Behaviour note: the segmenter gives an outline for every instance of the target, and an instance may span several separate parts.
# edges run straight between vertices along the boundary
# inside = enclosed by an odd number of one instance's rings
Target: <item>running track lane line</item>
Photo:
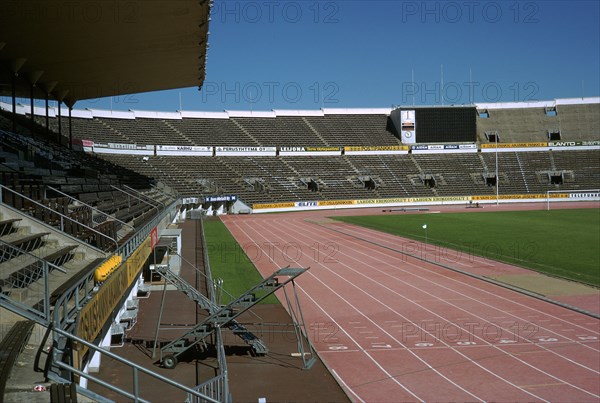
[[[598,375],[600,372],[592,368],[590,368],[568,357],[564,356],[553,350],[547,348],[542,344],[536,343],[521,336],[511,330],[497,325],[477,314],[454,304],[448,300],[444,300],[433,294],[427,293],[436,299],[461,311],[473,316],[482,321],[495,326],[512,334],[518,338],[524,340],[526,345],[541,349],[575,365],[579,366]],[[389,262],[364,253],[355,248],[354,251],[362,255],[367,256],[391,268],[396,269],[408,275],[416,277],[437,287],[442,288],[463,298],[466,298],[474,302],[485,306],[491,309],[498,310],[503,313],[517,317],[516,315],[502,311],[498,308],[478,300],[456,290],[422,277],[415,273],[404,270],[402,268],[393,265]],[[408,286],[424,292],[415,286],[399,279],[379,269],[373,268],[376,271],[396,281],[399,281]],[[548,330],[549,333],[553,333],[558,336],[566,339],[571,343],[591,348],[580,341],[572,339],[565,335]],[[389,254],[387,255],[383,252],[376,250],[370,250],[371,253],[375,252],[393,260],[399,260],[396,256]],[[358,242],[350,241],[359,248],[365,248],[365,246],[358,243]],[[410,262],[402,261],[403,264],[407,264],[416,267],[420,267]],[[432,274],[439,274],[432,271],[427,271]],[[530,320],[522,318],[525,323]],[[449,280],[457,281],[459,280],[446,278]],[[389,291],[396,293],[395,291],[390,289]],[[591,349],[596,352],[599,350]]]
[[[431,261],[425,258],[410,254],[365,238],[349,234],[341,230],[323,226],[320,224],[313,223],[313,224],[347,236],[355,238],[368,243],[406,255],[425,262],[475,278],[505,288],[518,292],[522,294],[542,300],[542,301],[551,303],[597,319],[600,319],[600,315],[574,306],[557,301],[551,299],[536,293],[489,278],[475,274],[467,272],[461,270],[444,264]]]
[[[536,295],[531,295],[522,292],[522,289],[518,288],[513,289],[507,286],[503,283],[497,284],[485,277],[478,276],[468,272],[463,272],[457,269],[424,259],[418,256],[412,255],[407,253],[385,245],[379,244],[371,239],[367,239],[357,235],[353,235],[348,233],[327,227],[320,226],[319,224],[315,224],[328,231],[328,229],[354,239],[378,246],[390,251],[404,255],[408,257],[423,261],[432,265],[436,266],[466,275],[491,284],[498,285],[502,287],[528,296],[532,296],[545,302],[549,302],[560,307],[572,310],[572,307],[550,300],[541,299]],[[584,331],[600,334],[599,332],[568,321],[563,318],[546,313],[512,300],[507,300],[522,307],[553,318],[559,321],[564,322],[572,326],[577,327]],[[490,294],[490,292],[466,283],[461,283],[466,286],[477,289],[483,292]],[[577,309],[575,312],[596,318],[588,312]],[[371,236],[370,230],[367,230],[368,233],[363,236]],[[505,297],[497,296],[498,298],[506,299]],[[360,234],[360,231],[355,230],[354,232]],[[357,229],[362,229],[361,227],[357,227]],[[387,234],[381,233],[384,235],[389,235]],[[398,238],[403,240],[405,238]]]
[[[501,349],[497,346],[492,344],[475,334],[471,334],[475,337],[488,344],[488,346],[498,350],[508,355],[535,370],[539,371],[545,375],[579,390],[596,398],[600,398],[600,396],[588,391],[543,370]],[[357,271],[345,263],[341,263],[345,266],[359,275],[376,284],[401,297],[403,296],[386,286],[366,276],[362,273]],[[444,301],[440,298],[422,289],[421,292],[425,293],[434,298],[436,298],[445,303],[451,305],[446,301]],[[295,227],[291,226],[288,230],[288,232],[294,232],[302,237],[303,233],[293,229]],[[445,318],[423,306],[420,307],[437,316],[441,319],[445,319]],[[355,260],[360,263],[361,261],[349,254],[345,254],[348,258]],[[339,277],[342,277],[328,268],[325,268]],[[381,303],[389,309],[393,311],[393,309],[385,304]],[[413,286],[403,281],[401,282],[411,287]],[[364,292],[359,286],[353,285],[358,289]],[[597,373],[598,372],[586,367],[585,368]],[[343,279],[351,284],[354,284],[346,279]],[[306,247],[311,245],[305,243]],[[270,231],[274,236],[274,233]],[[414,302],[407,299],[410,302]],[[379,300],[373,298],[377,301]]]
[[[448,345],[444,343],[451,350],[455,353],[463,357],[467,361],[479,367],[493,376],[521,391],[524,393],[543,401],[548,401],[538,396],[521,388],[513,383],[475,362],[467,356]],[[384,329],[372,320],[360,310],[324,283],[318,278],[309,272],[309,274],[345,302],[361,315],[371,322],[383,332],[403,347],[403,343],[399,342],[395,337],[391,335]],[[436,370],[429,364],[425,362],[422,358],[417,355],[415,357],[429,367],[433,369],[436,373],[459,389],[465,392],[465,389],[461,386],[447,378]],[[250,239],[254,239],[249,236],[247,232],[242,229],[237,223],[233,223]],[[268,239],[261,234],[259,234],[256,230],[252,230],[261,236],[260,237],[266,240]],[[399,317],[404,317],[389,307],[387,308],[396,313]],[[415,355],[414,351],[405,347],[411,354]],[[507,355],[507,353],[499,349],[498,349],[503,355]],[[360,288],[349,282],[354,287],[360,290]],[[285,254],[287,254],[280,248],[276,248]],[[270,245],[274,245],[274,242],[270,242]],[[472,395],[472,393],[466,391],[468,394]],[[269,259],[273,261],[273,260],[269,255]],[[325,269],[330,271],[327,267]],[[282,239],[279,236],[278,239]],[[578,388],[575,385],[574,388]],[[535,369],[539,371],[536,367]]]
[[[307,292],[303,288],[296,280],[296,286],[313,302],[315,306],[323,312],[332,322],[336,324],[357,347],[359,351],[367,356],[387,377],[396,383],[410,395],[420,402],[426,402],[420,398],[399,382],[381,366],[379,362],[372,357],[371,354],[358,343],[330,314],[322,308],[320,304]],[[282,266],[278,264],[268,255],[267,255],[270,261],[272,262],[275,269],[278,269]],[[356,392],[349,386],[348,387],[354,395],[360,398]],[[248,236],[248,235],[244,230],[240,228],[241,231]],[[306,272],[310,274],[310,271]]]
[[[380,327],[365,314],[334,290],[308,271],[306,272],[328,289],[335,295],[367,320],[371,322],[382,331],[387,334],[390,338],[394,340],[406,350],[430,369],[458,389],[473,397],[479,401],[485,401],[483,399],[466,390],[456,383],[446,377],[420,357],[413,351],[404,345],[386,331]],[[351,339],[355,342],[362,352],[368,355],[373,361],[388,376],[384,379],[390,379],[396,383],[413,396],[420,401],[424,401],[396,379],[396,377],[391,374],[376,360],[357,342],[352,337]],[[334,321],[339,328],[349,335],[337,321],[331,317],[328,313],[323,310],[324,313]],[[248,234],[248,233],[238,226],[238,229],[244,233],[249,239],[253,239]],[[283,252],[283,250],[277,247],[273,241],[269,244],[275,247],[274,248]],[[267,257],[271,260],[276,267],[281,267],[272,259],[271,255]],[[308,297],[320,307],[320,305],[307,293],[303,290]],[[258,234],[264,239],[268,241],[268,239],[262,235]],[[289,256],[285,252],[282,254]],[[297,287],[299,283],[296,281]],[[530,393],[530,395],[538,397]]]
[[[577,386],[573,385],[571,385],[575,388],[577,388]],[[548,375],[551,376],[553,375]],[[564,382],[567,383],[569,382]],[[526,362],[525,364],[527,364]],[[586,391],[585,393],[587,393]],[[286,258],[286,260],[287,260],[287,259]],[[288,261],[289,261],[289,260],[288,259]],[[539,370],[539,369],[538,368],[538,370]]]

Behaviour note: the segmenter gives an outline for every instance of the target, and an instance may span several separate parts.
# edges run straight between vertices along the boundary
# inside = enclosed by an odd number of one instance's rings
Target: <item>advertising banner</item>
[[[212,156],[214,147],[192,146],[187,146],[165,145],[156,145],[156,155],[165,156]]]
[[[218,156],[276,156],[276,147],[215,147],[215,155]]]
[[[345,155],[376,155],[399,154],[408,154],[409,146],[345,146],[344,151]]]
[[[341,147],[327,147],[323,146],[319,147],[297,146],[292,147],[279,147],[279,156],[316,156],[337,155],[341,155]]]
[[[237,201],[237,195],[220,195],[216,196],[206,196],[204,201],[205,203],[222,202],[233,202]]]

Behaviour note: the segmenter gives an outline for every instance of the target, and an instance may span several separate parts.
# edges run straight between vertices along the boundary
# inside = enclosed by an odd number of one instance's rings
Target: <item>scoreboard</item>
[[[402,107],[392,112],[392,119],[401,135],[403,143],[441,143],[476,142],[476,108],[473,106],[452,106],[450,107]]]

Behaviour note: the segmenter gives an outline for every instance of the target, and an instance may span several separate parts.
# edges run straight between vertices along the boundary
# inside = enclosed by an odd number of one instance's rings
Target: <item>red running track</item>
[[[329,212],[224,217],[223,220],[264,277],[283,266],[310,267],[309,271],[296,280],[304,315],[313,345],[324,362],[354,401],[549,401],[600,402],[600,320],[438,266],[338,232],[310,221],[333,214]],[[373,237],[372,231],[355,227],[354,231]]]

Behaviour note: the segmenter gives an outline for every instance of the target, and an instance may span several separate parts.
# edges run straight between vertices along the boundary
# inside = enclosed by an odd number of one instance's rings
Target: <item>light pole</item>
[[[499,203],[499,183],[498,162],[498,132],[496,132],[495,135],[495,143],[496,147],[495,154],[496,159],[495,163],[495,167],[496,173],[495,171],[496,179],[496,204],[498,207]]]

